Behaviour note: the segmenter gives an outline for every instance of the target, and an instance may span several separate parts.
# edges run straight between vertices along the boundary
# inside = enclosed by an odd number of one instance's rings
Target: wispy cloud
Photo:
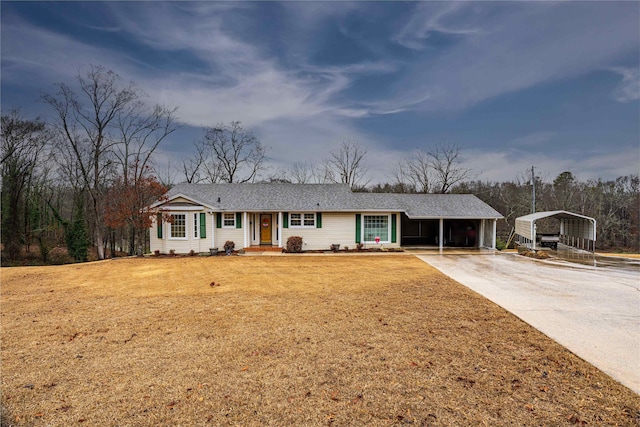
[[[497,96],[526,89],[538,85],[582,75],[608,66],[622,56],[638,51],[638,16],[630,13],[622,3],[587,2],[583,3],[496,3],[472,2],[454,4],[433,3],[416,6],[415,15],[397,35],[395,40],[419,49],[428,33],[439,28],[438,24],[450,15],[455,15],[456,28],[461,28],[465,36],[436,54],[425,54],[425,59],[414,66],[404,79],[395,84],[400,98],[407,93],[432,93],[431,101],[420,106],[427,110],[464,109]]]
[[[465,7],[461,2],[453,2],[445,4],[441,4],[432,2],[418,3],[412,16],[403,28],[391,38],[396,42],[401,45],[410,49],[419,50],[424,50],[428,45],[430,37],[437,33],[448,35],[468,35],[477,33],[481,31],[477,24],[472,22],[466,22],[462,25],[458,23],[449,22],[455,20],[457,13]]]
[[[609,69],[623,78],[612,94],[615,100],[622,102],[628,102],[640,100],[640,71],[638,68],[618,67],[612,67]]]

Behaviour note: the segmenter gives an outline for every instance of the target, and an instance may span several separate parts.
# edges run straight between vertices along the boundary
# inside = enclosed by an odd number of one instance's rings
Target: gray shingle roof
[[[347,184],[303,184],[265,183],[263,184],[178,184],[167,193],[169,198],[180,195],[202,204],[215,211],[243,212],[276,211],[290,212],[294,211],[351,212],[365,212],[382,211],[405,212],[409,218],[469,218],[500,219],[502,215],[472,194],[406,194],[384,193],[353,193]]]

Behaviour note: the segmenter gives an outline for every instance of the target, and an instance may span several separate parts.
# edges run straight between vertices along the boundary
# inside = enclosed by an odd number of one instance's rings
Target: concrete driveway
[[[485,252],[471,255],[458,255],[438,254],[417,256],[440,271],[506,309],[634,391],[640,394],[640,276],[637,271],[578,265],[565,262],[554,262],[533,260],[516,254]]]

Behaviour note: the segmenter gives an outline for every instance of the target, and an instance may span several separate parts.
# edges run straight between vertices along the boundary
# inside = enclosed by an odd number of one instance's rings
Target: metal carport
[[[515,220],[515,233],[524,239],[523,243],[531,245],[532,249],[535,249],[536,241],[536,221],[546,218],[557,218],[560,222],[560,242],[569,246],[590,251],[595,251],[596,233],[596,220],[590,217],[562,210],[554,211],[538,212],[520,217]]]

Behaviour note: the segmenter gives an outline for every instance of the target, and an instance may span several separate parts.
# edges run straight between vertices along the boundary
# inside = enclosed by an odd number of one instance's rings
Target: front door
[[[270,245],[272,242],[272,214],[260,214],[260,245]]]

